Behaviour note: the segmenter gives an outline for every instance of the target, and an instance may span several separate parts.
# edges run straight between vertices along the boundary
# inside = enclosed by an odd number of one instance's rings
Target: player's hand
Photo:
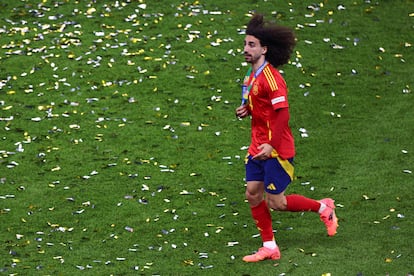
[[[253,155],[253,159],[260,160],[265,160],[269,158],[270,158],[271,154],[273,150],[273,147],[269,144],[266,143],[259,145],[258,148],[260,151],[259,153],[254,156]]]
[[[249,112],[247,108],[247,105],[243,105],[236,108],[236,117],[241,118],[243,118],[249,115]]]

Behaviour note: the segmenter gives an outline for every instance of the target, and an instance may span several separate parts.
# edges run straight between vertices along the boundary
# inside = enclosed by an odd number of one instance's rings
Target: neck
[[[252,65],[252,69],[255,74],[259,69],[261,67],[265,64],[266,61],[264,57],[258,60],[254,63]]]

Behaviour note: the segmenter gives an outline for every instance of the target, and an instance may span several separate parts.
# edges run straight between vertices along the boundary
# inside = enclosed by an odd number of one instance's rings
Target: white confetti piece
[[[345,47],[334,43],[330,46],[334,49],[338,49],[341,50],[345,48]]]
[[[11,116],[7,117],[3,117],[1,118],[0,116],[0,121],[12,121],[14,118],[14,116]]]
[[[309,137],[309,136],[306,129],[304,128],[299,128],[299,131],[302,138],[306,138]]]
[[[7,168],[13,168],[19,165],[20,164],[14,161],[10,161],[12,162],[8,163]]]
[[[340,10],[344,10],[347,8],[341,4],[337,6],[337,9]]]
[[[134,232],[134,229],[131,227],[127,226],[126,225],[124,229],[129,232]]]
[[[239,244],[239,242],[235,241],[231,241],[233,242],[227,242],[227,246],[230,247],[231,247],[235,246]]]

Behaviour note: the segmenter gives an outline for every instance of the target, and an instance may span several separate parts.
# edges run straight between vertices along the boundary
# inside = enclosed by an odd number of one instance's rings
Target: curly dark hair
[[[277,25],[273,22],[267,21],[264,20],[264,16],[261,14],[255,14],[249,22],[246,31],[246,35],[251,35],[255,37],[260,41],[261,45],[267,47],[266,60],[276,68],[289,62],[289,60],[294,48],[296,44],[295,34],[290,28],[282,26]]]

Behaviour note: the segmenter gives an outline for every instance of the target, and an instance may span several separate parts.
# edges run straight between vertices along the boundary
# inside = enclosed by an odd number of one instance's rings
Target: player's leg
[[[263,244],[264,243],[274,240],[274,236],[273,231],[271,214],[266,202],[263,197],[264,189],[263,182],[259,181],[248,181],[246,191],[246,197],[249,203],[251,211],[252,216],[260,233]]]
[[[274,237],[270,210],[269,207],[273,209],[284,209],[286,206],[286,200],[283,192],[291,180],[289,176],[283,178],[285,184],[282,190],[280,186],[276,187],[275,183],[280,183],[280,173],[284,173],[283,169],[275,170],[277,163],[277,159],[269,159],[265,161],[258,161],[250,160],[251,164],[261,164],[263,171],[263,177],[264,181],[247,181],[246,197],[251,205],[252,215],[256,222],[256,225],[260,232],[263,243],[263,247],[259,248],[258,252],[244,257],[243,260],[247,262],[255,262],[267,259],[280,259],[281,255]],[[263,195],[266,191],[266,200],[263,200]],[[246,165],[247,170],[253,166]]]
[[[311,211],[319,214],[321,221],[323,221],[327,230],[328,235],[331,236],[335,235],[338,225],[337,218],[335,212],[335,207],[334,200],[327,198],[318,201],[304,196],[295,194],[291,194],[286,196],[286,203],[287,201],[286,211],[297,212]]]
[[[244,257],[243,260],[247,262],[257,262],[266,259],[280,259],[280,253],[275,242],[274,238],[271,213],[264,198],[263,165],[264,161],[256,161],[249,158],[246,161],[246,178],[247,182],[246,193],[246,197],[250,205],[251,213],[261,237],[263,245],[256,253]]]
[[[336,234],[336,230],[338,226],[337,219],[334,209],[335,209],[334,201],[330,198],[324,199],[318,201],[298,194],[284,195],[284,191],[293,179],[293,160],[285,160],[278,158],[270,159],[266,162],[265,169],[265,191],[267,194],[267,198],[268,206],[274,210],[283,211],[299,212],[310,211],[319,213],[321,219],[325,225],[329,236],[332,236]]]
[[[272,220],[269,208],[264,200],[264,171],[263,169],[264,161],[260,161],[254,160],[249,156],[245,160],[247,186],[246,187],[246,199],[248,200],[250,207],[252,216],[260,233],[263,242],[269,241],[274,239],[273,235]]]
[[[243,257],[243,260],[247,262],[256,262],[261,261],[267,259],[280,259],[280,252],[275,241],[273,231],[271,214],[266,202],[263,198],[264,187],[263,186],[263,182],[259,181],[247,181],[246,197],[249,202],[252,216],[256,224],[256,226],[259,231],[262,241],[263,245],[258,251],[253,254]]]

